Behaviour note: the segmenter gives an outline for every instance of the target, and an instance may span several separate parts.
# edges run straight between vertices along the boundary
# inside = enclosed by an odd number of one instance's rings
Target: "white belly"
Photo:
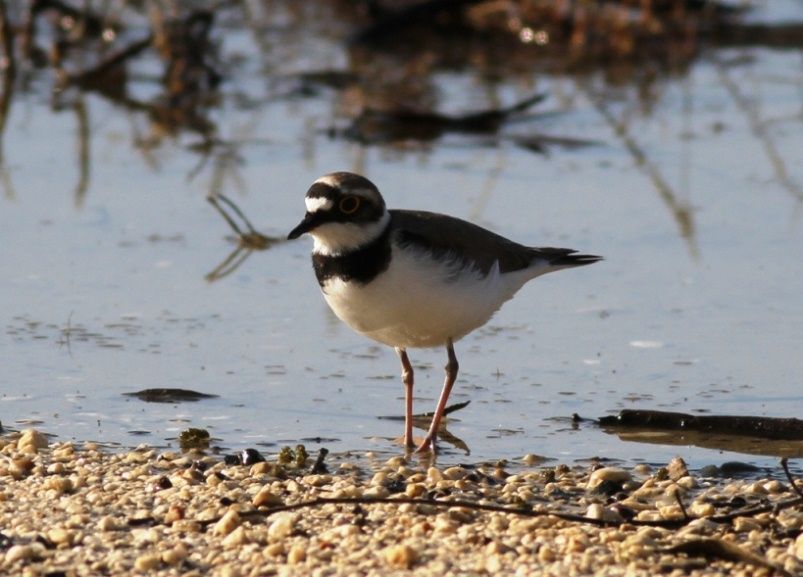
[[[462,270],[454,264],[434,261],[422,252],[401,251],[394,246],[390,267],[367,284],[331,279],[322,287],[325,299],[337,316],[355,330],[375,340],[394,347],[428,347],[444,345],[448,339],[456,340],[486,323],[505,301],[511,298],[523,284],[543,271],[530,269],[501,275],[497,265],[485,276],[475,270]]]

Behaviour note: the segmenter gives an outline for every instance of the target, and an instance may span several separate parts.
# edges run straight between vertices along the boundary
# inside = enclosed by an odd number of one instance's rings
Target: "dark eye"
[[[356,196],[346,196],[340,200],[339,205],[339,210],[344,214],[348,215],[352,214],[357,211],[360,206],[361,202],[360,198]]]

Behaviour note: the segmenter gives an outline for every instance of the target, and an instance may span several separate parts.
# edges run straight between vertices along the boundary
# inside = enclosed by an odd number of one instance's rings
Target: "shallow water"
[[[511,103],[538,91],[550,96],[537,110],[546,114],[505,127],[501,138],[446,136],[426,146],[366,146],[327,136],[327,129],[341,122],[342,95],[327,89],[289,99],[280,75],[345,66],[349,58],[336,38],[302,36],[274,15],[259,35],[229,30],[222,50],[242,55],[222,89],[222,105],[211,113],[222,139],[237,146],[220,146],[204,164],[192,133],[156,138],[148,118],[92,94],[64,94],[70,105],[57,111],[49,103],[47,77],[14,97],[5,128],[0,176],[0,300],[3,304],[1,422],[8,427],[36,426],[63,439],[94,439],[125,445],[173,445],[180,429],[206,427],[224,449],[303,443],[336,451],[396,452],[402,422],[377,418],[402,414],[402,391],[396,354],[351,332],[325,307],[309,264],[309,238],[252,253],[235,272],[211,283],[205,277],[236,248],[226,224],[203,198],[218,183],[264,234],[282,238],[302,217],[305,188],[322,173],[342,169],[364,173],[379,185],[390,206],[441,211],[475,221],[526,244],[570,247],[606,257],[601,264],[540,278],[523,289],[489,324],[455,345],[462,369],[452,400],[472,402],[448,421],[448,430],[471,451],[445,446],[444,462],[515,458],[531,452],[566,462],[594,457],[661,463],[678,454],[695,466],[738,460],[768,466],[775,458],[693,447],[634,443],[570,421],[573,412],[590,419],[630,408],[797,418],[803,411],[803,298],[803,139],[803,62],[800,51],[759,48],[711,48],[684,70],[658,76],[649,83],[613,82],[602,73],[516,75],[488,84],[471,70],[442,73],[434,79],[440,110],[458,111]],[[440,390],[444,350],[410,351],[417,372],[416,411],[431,411]],[[154,387],[177,387],[217,394],[218,398],[183,404],[144,403],[123,394]],[[591,147],[551,146],[541,155],[515,145],[514,138],[536,134],[593,140]],[[149,84],[131,84],[145,98]],[[81,144],[81,126],[88,126],[89,140]],[[264,33],[273,24],[284,32]]]

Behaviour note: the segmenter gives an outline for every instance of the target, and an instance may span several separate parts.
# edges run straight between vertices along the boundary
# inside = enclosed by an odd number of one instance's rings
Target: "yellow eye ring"
[[[361,203],[361,199],[357,196],[350,195],[343,198],[339,202],[339,210],[344,214],[349,215],[355,213],[359,208]]]

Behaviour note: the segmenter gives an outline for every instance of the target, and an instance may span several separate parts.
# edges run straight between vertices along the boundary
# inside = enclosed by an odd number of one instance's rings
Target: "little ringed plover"
[[[464,220],[433,212],[387,209],[383,198],[376,186],[365,177],[350,172],[336,172],[323,176],[314,182],[305,197],[306,213],[302,221],[287,235],[290,240],[308,232],[314,239],[312,258],[313,267],[324,298],[335,314],[355,331],[395,348],[402,364],[402,380],[405,387],[405,446],[412,449],[413,370],[406,352],[408,348],[446,346],[448,358],[444,385],[428,432],[416,451],[434,450],[436,437],[458,369],[453,343],[483,324],[530,279],[553,271],[591,264],[601,260],[599,256],[579,254],[573,249],[524,246]]]

